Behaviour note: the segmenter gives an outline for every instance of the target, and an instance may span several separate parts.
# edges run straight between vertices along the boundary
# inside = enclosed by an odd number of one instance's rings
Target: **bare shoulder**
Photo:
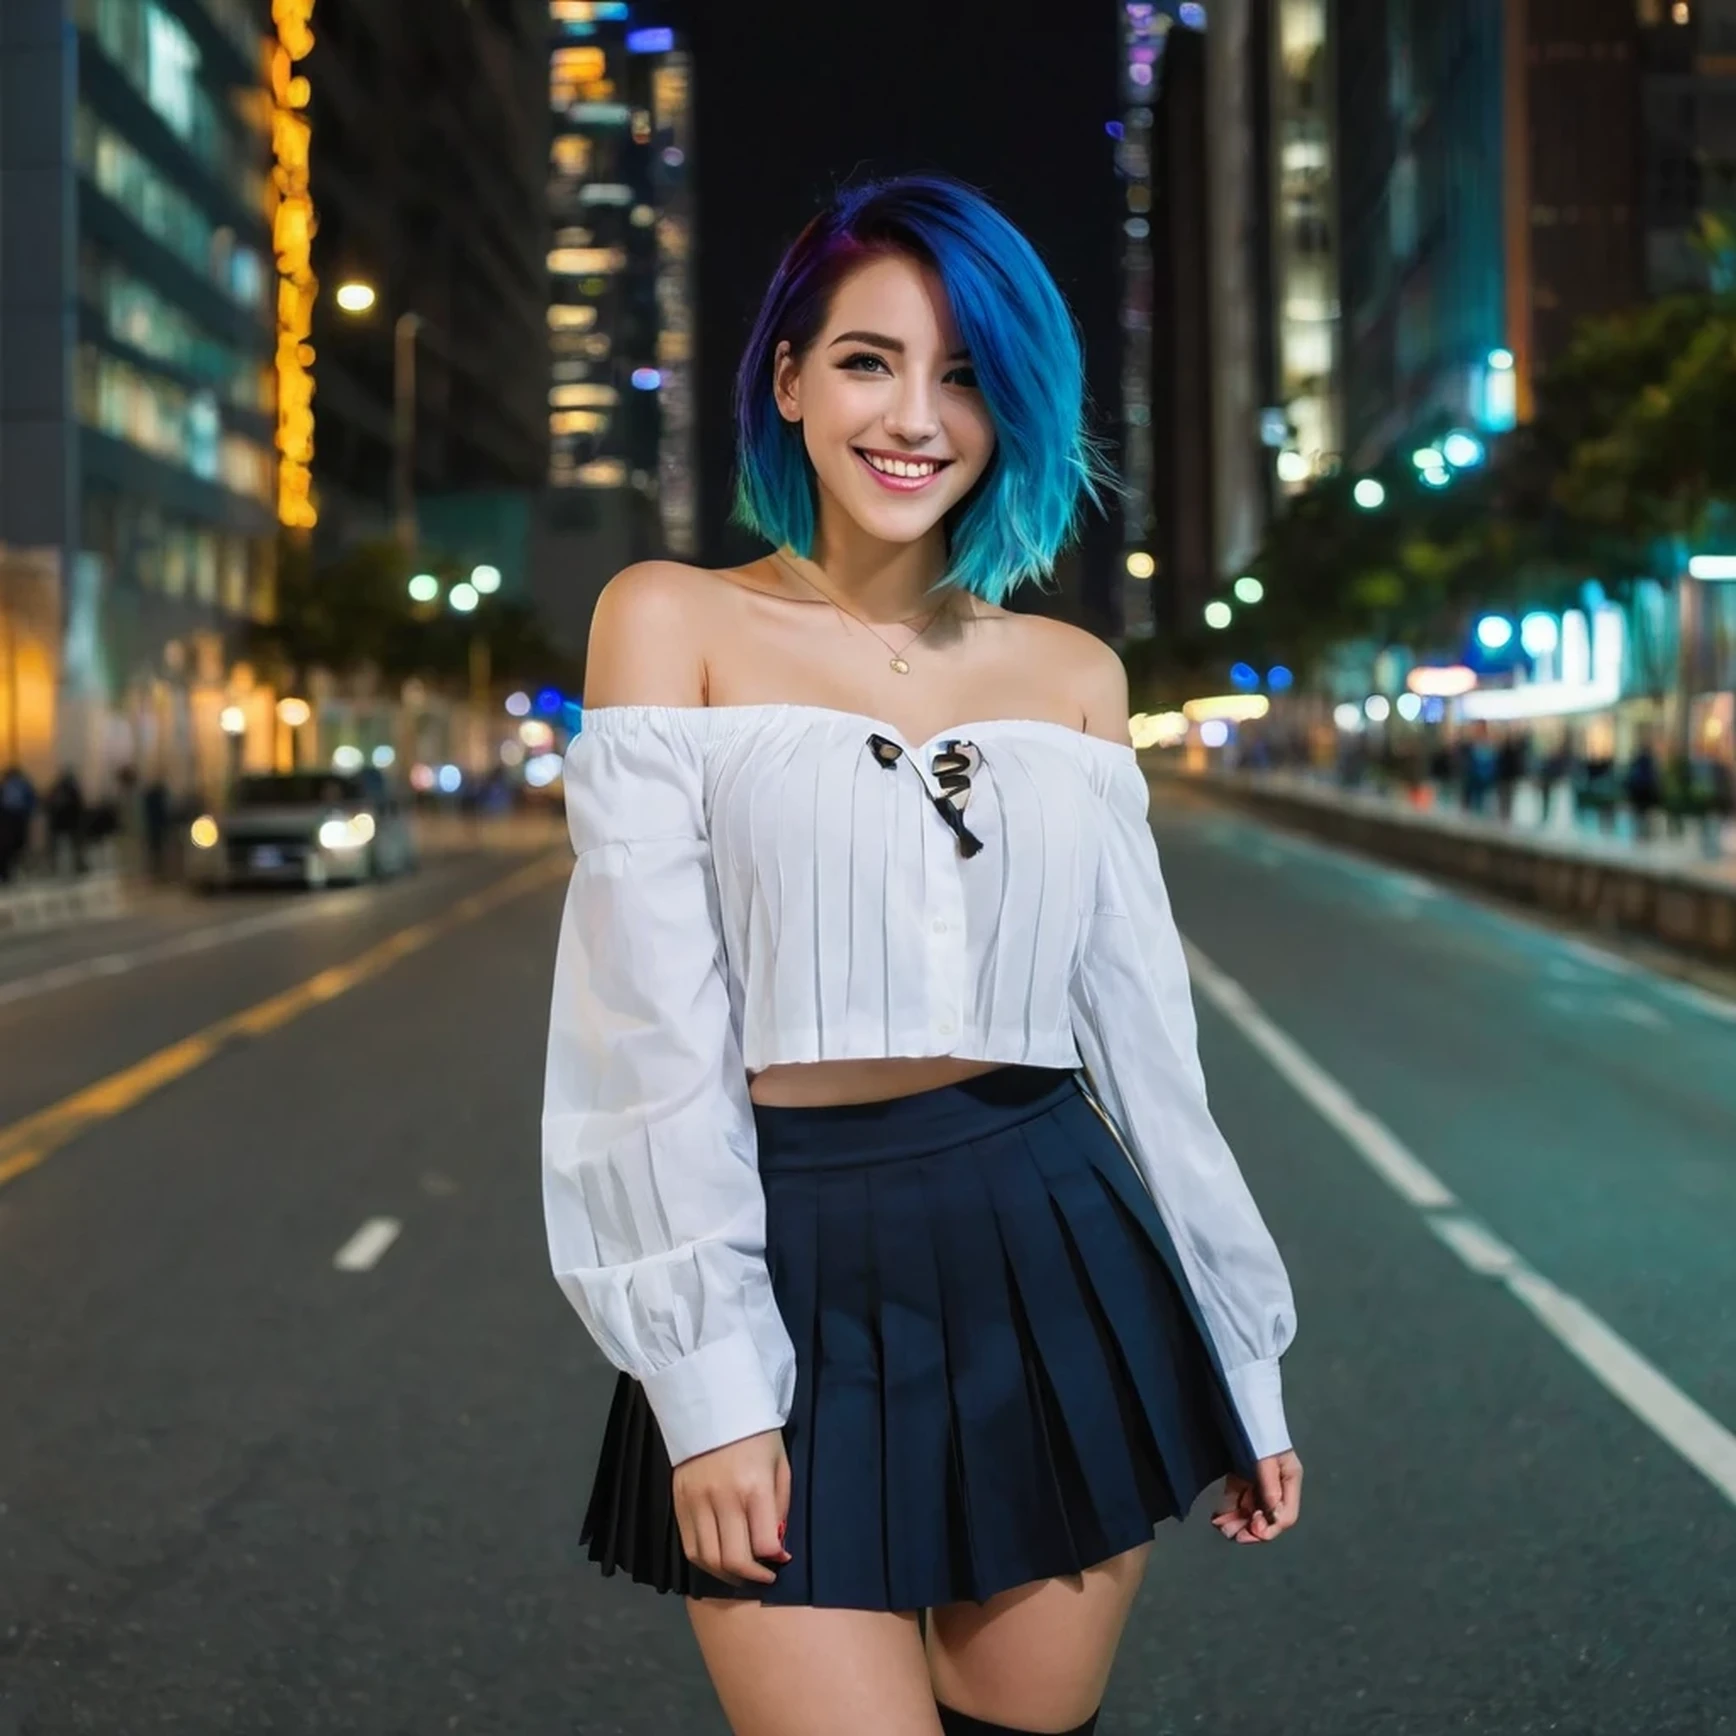
[[[707,623],[719,605],[719,591],[726,583],[707,569],[667,560],[651,560],[627,567],[610,579],[598,597],[591,623],[585,673],[585,699],[588,707],[621,704],[698,705],[704,703],[704,647]]]
[[[1129,696],[1126,670],[1119,655],[1102,640],[1080,627],[1048,616],[1008,614],[1007,620],[1017,622],[1024,652],[1079,708],[1085,732],[1120,743],[1128,743]]]

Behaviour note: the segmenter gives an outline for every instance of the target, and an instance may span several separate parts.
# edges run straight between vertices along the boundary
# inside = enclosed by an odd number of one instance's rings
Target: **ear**
[[[800,396],[800,368],[786,339],[777,345],[773,362],[774,399],[779,412],[788,423],[801,422]]]

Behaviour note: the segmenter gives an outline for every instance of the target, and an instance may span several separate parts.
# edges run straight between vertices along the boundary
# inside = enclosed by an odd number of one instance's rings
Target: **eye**
[[[877,371],[889,373],[890,371],[883,357],[876,353],[868,351],[850,353],[839,365],[841,369],[866,372]]]
[[[978,382],[975,369],[969,364],[952,369],[945,377],[945,382],[967,390],[978,390]]]

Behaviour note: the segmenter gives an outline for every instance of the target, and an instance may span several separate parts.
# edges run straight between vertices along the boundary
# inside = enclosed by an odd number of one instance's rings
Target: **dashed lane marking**
[[[340,1271],[358,1273],[371,1270],[398,1238],[402,1230],[401,1221],[386,1217],[377,1217],[366,1220],[335,1254],[332,1264]]]
[[[1265,1015],[1243,988],[1188,943],[1187,951],[1193,982],[1202,993],[1385,1181],[1422,1213],[1432,1232],[1474,1273],[1502,1284],[1606,1389],[1732,1502],[1736,1504],[1736,1436],[1696,1403],[1586,1305],[1531,1268],[1518,1253],[1464,1211],[1450,1190],[1382,1123]]]
[[[0,1130],[0,1188],[33,1169],[94,1126],[120,1114],[173,1081],[195,1070],[235,1043],[265,1035],[389,968],[392,964],[506,902],[570,872],[570,855],[561,850],[530,863],[490,886],[457,901],[440,914],[396,932],[348,962],[322,970],[309,979],[180,1040],[30,1116]]]

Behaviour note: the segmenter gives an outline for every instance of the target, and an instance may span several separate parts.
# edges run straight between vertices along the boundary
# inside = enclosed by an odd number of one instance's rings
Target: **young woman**
[[[1094,484],[1076,333],[1056,287],[1027,242],[974,191],[926,177],[848,190],[800,235],[773,280],[739,374],[740,514],[777,552],[728,572],[649,562],[613,579],[595,611],[582,732],[568,753],[566,792],[576,860],[557,959],[544,1118],[545,1211],[556,1277],[620,1376],[583,1534],[602,1568],[684,1596],[709,1671],[738,1736],[936,1736],[936,1732],[1090,1732],[1155,1525],[1225,1478],[1216,1526],[1227,1540],[1267,1543],[1296,1521],[1302,1475],[1282,1415],[1278,1362],[1295,1329],[1286,1273],[1206,1104],[1185,963],[1158,866],[1118,658],[1078,629],[1000,607],[1009,590],[1048,571]]]

